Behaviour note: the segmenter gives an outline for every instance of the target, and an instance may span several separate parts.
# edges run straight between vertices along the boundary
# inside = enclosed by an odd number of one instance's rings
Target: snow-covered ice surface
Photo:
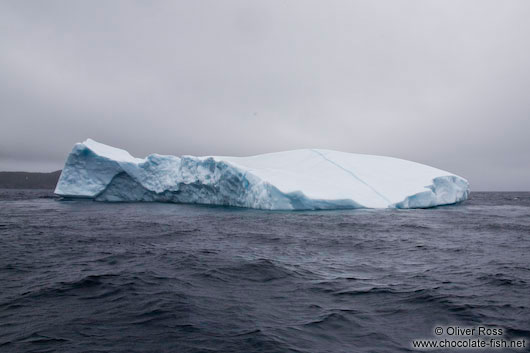
[[[105,145],[89,139],[84,142],[76,144],[68,157],[54,193],[67,197],[90,198],[99,201],[152,201],[222,205],[277,210],[335,209],[348,208],[423,208],[455,203],[468,199],[469,185],[465,179],[445,171],[410,161],[388,157],[348,153],[321,149],[304,149],[245,157],[202,157],[184,156],[180,157],[152,154],[144,159],[134,158],[127,151]]]

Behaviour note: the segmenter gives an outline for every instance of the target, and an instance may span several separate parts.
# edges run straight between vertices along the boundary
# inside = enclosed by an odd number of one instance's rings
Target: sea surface
[[[364,210],[301,212],[274,212],[232,208],[154,203],[99,203],[86,200],[60,201],[50,191],[0,190],[0,352],[379,352],[412,352],[412,339],[435,338],[434,327],[450,325],[464,327],[491,326],[503,328],[505,339],[526,338],[527,352],[530,339],[530,193],[471,193],[471,199],[459,205],[417,210]]]

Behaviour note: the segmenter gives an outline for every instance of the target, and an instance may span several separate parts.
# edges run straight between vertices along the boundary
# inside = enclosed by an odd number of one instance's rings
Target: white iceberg
[[[89,139],[84,142],[76,144],[68,157],[55,190],[58,195],[74,198],[88,198],[100,201],[151,201],[221,205],[274,210],[301,210],[357,208],[424,208],[456,203],[468,199],[469,185],[465,179],[445,171],[410,161],[389,157],[348,153],[321,149],[304,149],[245,157],[228,157],[210,156],[204,157],[184,156],[180,157],[152,154],[144,159],[132,157],[127,151],[111,147]]]

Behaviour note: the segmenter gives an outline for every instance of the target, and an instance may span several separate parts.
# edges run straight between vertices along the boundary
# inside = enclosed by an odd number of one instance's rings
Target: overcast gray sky
[[[308,147],[394,156],[432,165],[466,177],[474,190],[530,190],[530,0],[430,1],[426,0],[332,1],[287,0],[279,1],[202,1],[38,1],[4,0],[0,4],[0,170],[50,171],[60,169],[73,144],[89,138],[127,150],[141,158],[150,153],[208,155],[246,155]]]

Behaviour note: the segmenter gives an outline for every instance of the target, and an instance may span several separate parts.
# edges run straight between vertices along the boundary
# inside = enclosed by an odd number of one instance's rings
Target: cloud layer
[[[469,179],[473,190],[530,190],[530,45],[530,4],[527,0],[450,2],[444,1],[278,1],[98,1],[82,2],[60,1],[0,1],[0,170],[58,170],[74,143],[89,138],[127,149],[140,158],[150,153],[207,155],[245,155],[307,147],[314,147],[400,157],[446,169]]]

